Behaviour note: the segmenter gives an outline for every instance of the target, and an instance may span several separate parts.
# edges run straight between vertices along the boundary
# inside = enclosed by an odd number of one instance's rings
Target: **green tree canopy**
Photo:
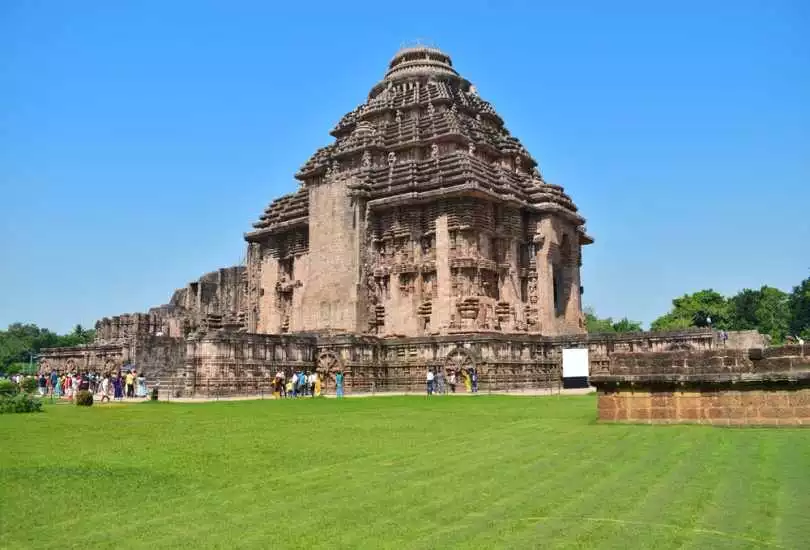
[[[41,328],[34,324],[13,323],[4,331],[0,331],[0,373],[11,372],[26,370],[32,361],[32,357],[39,353],[43,348],[66,346],[72,346],[90,343],[95,339],[95,331],[83,329],[79,324],[71,334],[61,336],[47,329]]]
[[[789,326],[790,334],[801,337],[806,340],[810,340],[810,277],[808,277],[793,289],[788,299],[791,320]]]
[[[639,332],[643,330],[640,322],[631,321],[625,317],[615,323],[611,317],[599,319],[592,308],[586,308],[585,311],[587,329],[589,333],[606,333],[629,332]]]
[[[703,327],[710,326],[721,329],[728,329],[729,315],[729,305],[726,298],[712,289],[706,289],[674,299],[672,310],[651,323],[651,329],[655,331],[677,330],[692,327]]]
[[[729,330],[746,330],[757,329],[760,333],[769,335],[774,343],[783,343],[790,330],[791,314],[788,294],[774,287],[764,286],[757,290],[745,289],[729,299]]]

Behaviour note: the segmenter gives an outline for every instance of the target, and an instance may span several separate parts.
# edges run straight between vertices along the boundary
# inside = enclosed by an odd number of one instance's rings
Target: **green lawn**
[[[0,415],[0,548],[260,548],[287,547],[446,548],[450,547],[690,548],[810,548],[810,430],[616,425],[595,423],[595,397],[385,397],[337,400],[222,402],[202,404],[139,404],[82,409],[67,405],[48,406],[43,414]]]

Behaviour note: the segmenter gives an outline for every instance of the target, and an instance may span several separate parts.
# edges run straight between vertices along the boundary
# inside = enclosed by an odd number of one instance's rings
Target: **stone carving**
[[[317,360],[317,372],[324,374],[331,374],[344,369],[343,368],[342,363],[335,352],[327,350],[320,353]]]
[[[438,160],[439,153],[439,149],[438,145],[435,143],[431,145],[431,159]]]

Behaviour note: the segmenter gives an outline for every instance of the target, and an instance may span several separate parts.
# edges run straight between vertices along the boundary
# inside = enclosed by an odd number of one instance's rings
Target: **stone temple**
[[[404,48],[394,56],[383,79],[372,87],[365,102],[344,116],[330,132],[335,141],[315,152],[296,174],[300,190],[272,202],[247,236],[248,246],[246,309],[249,332],[280,333],[329,329],[386,336],[419,336],[474,331],[555,335],[583,333],[580,293],[581,246],[593,242],[584,229],[584,219],[561,187],[544,182],[534,158],[507,129],[499,115],[454,68],[450,56],[434,48]]]
[[[219,269],[175,292],[168,304],[140,313],[105,318],[97,323],[97,342],[85,347],[47,349],[40,360],[43,368],[112,371],[132,364],[175,394],[264,391],[277,370],[318,369],[328,382],[337,370],[345,371],[348,391],[416,389],[423,386],[426,369],[475,370],[482,382],[495,389],[549,385],[559,382],[563,347],[588,347],[591,365],[605,365],[616,351],[657,351],[676,345],[709,350],[717,340],[710,330],[672,334],[587,335],[582,315],[580,270],[582,246],[593,242],[574,203],[559,186],[544,181],[535,159],[509,131],[496,111],[455,68],[449,56],[438,49],[419,46],[398,51],[380,81],[372,87],[365,102],[345,115],[331,131],[331,143],[315,152],[297,172],[298,191],[272,201],[247,234],[247,265]]]

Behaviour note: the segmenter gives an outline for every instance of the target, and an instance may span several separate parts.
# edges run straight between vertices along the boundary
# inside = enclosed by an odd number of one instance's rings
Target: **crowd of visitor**
[[[455,393],[460,378],[468,393],[478,393],[478,375],[476,369],[472,368],[456,370],[451,370],[446,377],[442,369],[438,369],[434,372],[433,368],[428,368],[426,375],[426,388],[428,396],[435,394],[443,395],[448,393],[448,386],[451,393]]]
[[[138,373],[136,369],[130,369],[123,372],[101,374],[97,372],[65,372],[61,373],[54,370],[47,372],[40,372],[37,376],[37,389],[40,396],[61,399],[73,400],[78,391],[89,391],[99,398],[101,402],[108,401],[140,398],[144,398],[148,396],[145,373]],[[16,375],[21,379],[23,375]]]
[[[300,370],[293,372],[289,378],[284,372],[280,370],[275,375],[272,383],[273,395],[277,398],[318,397],[322,395],[323,387],[323,383],[320,373]],[[335,373],[335,391],[337,397],[343,397],[344,380],[344,376],[342,372]]]

